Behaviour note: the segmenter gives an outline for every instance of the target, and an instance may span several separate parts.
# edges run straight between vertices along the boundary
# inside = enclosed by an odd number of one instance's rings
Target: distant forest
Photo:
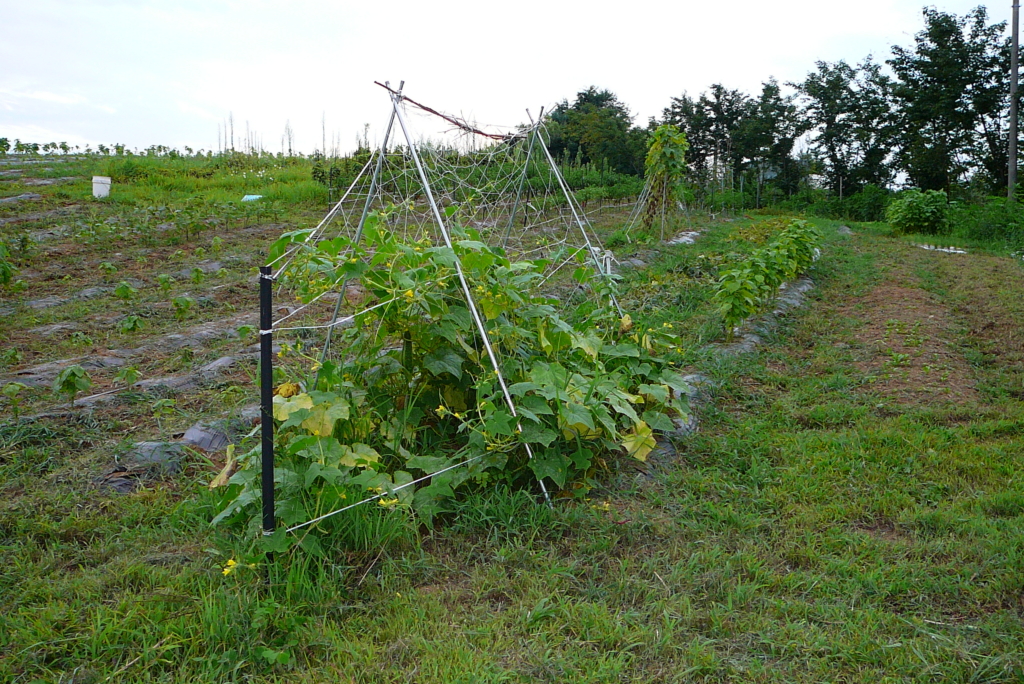
[[[568,165],[595,164],[623,174],[642,174],[649,132],[664,122],[675,125],[688,136],[690,184],[697,195],[741,191],[759,205],[777,204],[817,190],[839,199],[867,191],[876,195],[907,186],[946,192],[951,199],[974,199],[1006,193],[1008,160],[1009,96],[1011,41],[1004,22],[990,24],[985,7],[979,7],[960,17],[928,7],[923,10],[924,27],[909,47],[894,46],[883,63],[868,55],[858,64],[819,61],[801,82],[786,83],[793,94],[784,94],[783,85],[770,78],[756,96],[717,83],[699,95],[684,93],[672,99],[659,118],[652,117],[646,126],[636,126],[627,106],[611,92],[593,86],[556,106],[548,116],[551,153]]]
[[[628,106],[612,92],[594,85],[561,102],[544,116],[549,149],[580,203],[638,197],[643,192],[645,161],[652,132],[667,123],[685,134],[688,146],[680,201],[686,208],[720,213],[765,208],[854,221],[883,221],[895,195],[910,196],[921,211],[941,214],[932,231],[1024,249],[1024,203],[995,200],[1007,197],[1011,44],[1005,22],[990,23],[986,7],[980,6],[962,16],[927,7],[922,10],[923,26],[909,46],[894,46],[884,61],[868,55],[858,63],[818,61],[802,81],[781,83],[770,77],[754,95],[716,83],[700,94],[683,93],[671,99],[660,116],[638,126]],[[305,164],[327,200],[351,182],[371,154],[365,130],[355,153],[319,150],[307,157],[292,150],[293,133],[287,125],[280,154],[269,153],[247,128],[236,150],[233,118],[227,119],[217,151],[181,151],[157,145],[144,150],[144,156],[236,170]],[[107,174],[121,180],[144,171],[135,153],[121,145],[98,146],[97,153],[122,159],[112,162]],[[79,152],[65,143],[36,144],[0,138],[0,155]]]

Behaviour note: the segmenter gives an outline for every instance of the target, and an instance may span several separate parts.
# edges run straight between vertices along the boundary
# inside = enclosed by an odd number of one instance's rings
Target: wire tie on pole
[[[259,333],[261,336],[265,335],[269,335],[273,333],[275,329],[271,328],[273,329],[264,330],[260,330]]]

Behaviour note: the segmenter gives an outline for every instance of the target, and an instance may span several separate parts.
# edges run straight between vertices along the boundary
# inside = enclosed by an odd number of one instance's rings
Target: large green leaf
[[[562,405],[562,416],[569,427],[582,425],[592,431],[595,427],[591,410],[586,406],[572,402]]]
[[[429,485],[418,489],[413,496],[412,506],[428,526],[432,525],[433,516],[450,510],[449,502],[454,494],[450,485],[444,482],[434,482]]]
[[[522,430],[520,434],[520,442],[539,443],[546,447],[557,439],[557,435],[554,431],[542,424],[527,423],[522,426]]]
[[[511,414],[503,409],[498,409],[484,419],[484,428],[487,433],[491,435],[498,435],[511,436],[513,433],[514,419]]]
[[[441,470],[451,464],[451,460],[446,458],[434,456],[416,456],[406,461],[406,467],[418,469],[423,471],[428,475]]]
[[[643,413],[643,421],[647,423],[652,429],[664,432],[669,432],[674,431],[675,427],[671,419],[667,417],[664,413],[654,410],[648,410]]]
[[[449,347],[442,347],[428,354],[424,359],[424,366],[434,375],[439,376],[444,373],[449,373],[457,379],[461,379],[463,373],[462,366],[465,359]]]
[[[646,397],[650,401],[656,403],[663,404],[667,402],[669,398],[669,388],[665,385],[661,385],[641,384],[638,389],[638,392]]]
[[[570,459],[556,449],[550,448],[536,453],[528,464],[538,479],[549,478],[561,488],[565,485],[568,474]]]

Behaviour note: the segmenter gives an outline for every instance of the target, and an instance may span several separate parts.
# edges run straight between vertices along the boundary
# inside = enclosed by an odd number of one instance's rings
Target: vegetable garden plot
[[[264,282],[303,305],[261,330],[267,352],[272,334],[304,336],[285,346],[286,358],[271,381],[264,363],[264,391],[277,384],[264,426],[273,427],[275,511],[264,511],[264,531],[281,522],[273,547],[288,545],[292,531],[308,550],[320,549],[320,533],[338,532],[342,513],[373,500],[380,507],[412,510],[428,522],[446,507],[457,489],[502,480],[524,486],[536,481],[544,496],[584,494],[595,476],[622,455],[643,460],[655,445],[653,430],[672,430],[672,418],[686,416],[685,382],[658,353],[671,344],[670,330],[639,330],[616,303],[614,278],[605,267],[603,252],[547,151],[541,124],[502,134],[486,133],[446,116],[456,129],[441,142],[419,142],[410,123],[437,117],[389,90],[394,107],[387,137],[343,197],[316,229],[287,233],[272,248]],[[271,498],[254,449],[231,480],[234,497],[216,520],[244,522],[259,528],[258,504]],[[315,321],[307,315],[332,299],[333,315]]]

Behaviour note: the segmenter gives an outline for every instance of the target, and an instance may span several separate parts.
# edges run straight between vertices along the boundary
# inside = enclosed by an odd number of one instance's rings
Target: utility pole
[[[1011,64],[1010,99],[1009,146],[1008,153],[1009,160],[1008,175],[1008,199],[1013,202],[1017,177],[1017,148],[1018,126],[1018,96],[1019,66],[1018,62],[1019,42],[1019,0],[1014,0],[1012,7],[1012,41]]]

